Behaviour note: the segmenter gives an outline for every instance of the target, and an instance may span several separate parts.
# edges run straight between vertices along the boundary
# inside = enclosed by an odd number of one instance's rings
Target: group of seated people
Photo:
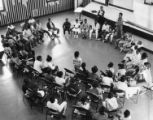
[[[85,39],[90,38],[88,39],[93,39],[93,34],[95,34],[95,39],[97,40],[108,41],[110,39],[111,42],[112,40],[115,35],[115,31],[116,30],[112,29],[111,24],[110,26],[106,20],[103,25],[102,24],[102,28],[99,22],[95,19],[94,23],[93,25],[89,24],[87,19],[81,20],[77,19],[76,18],[74,23],[71,23],[68,19],[67,17],[65,21],[63,24],[63,30],[65,35],[66,31],[70,34],[70,33],[73,34],[74,39],[75,38],[79,38],[80,35],[83,39]]]
[[[145,91],[145,88],[149,89],[153,89],[151,70],[150,71],[151,65],[148,60],[148,55],[146,52],[142,52],[142,46],[143,46],[141,41],[138,41],[137,44],[132,41],[132,36],[126,33],[125,35],[129,40],[126,41],[125,39],[119,39],[116,43],[117,47],[122,48],[122,50],[126,50],[125,55],[123,59],[118,65],[118,69],[119,70],[115,71],[113,62],[108,63],[107,68],[105,71],[100,70],[100,74],[98,76],[98,68],[95,64],[91,69],[91,73],[86,67],[86,64],[82,59],[80,56],[79,51],[75,51],[73,60],[74,68],[79,77],[86,85],[89,84],[88,89],[87,87],[86,91],[90,92],[100,98],[102,102],[102,106],[108,111],[112,111],[117,109],[120,108],[120,102],[118,102],[118,98],[125,96],[126,100],[131,98],[135,95],[137,96],[141,92]],[[87,103],[83,103],[82,107],[89,110],[90,102],[89,100],[87,105]],[[106,99],[104,95],[105,91],[109,93],[107,98]],[[140,86],[141,85],[137,85],[141,82],[146,82]],[[108,87],[105,89],[104,85]],[[121,91],[117,93],[116,91]],[[78,105],[80,106],[80,102]]]
[[[123,107],[123,105],[119,103],[121,97],[125,96],[125,98],[129,99],[133,96],[141,91],[142,87],[137,86],[138,82],[146,81],[148,88],[153,88],[152,83],[152,78],[150,69],[151,65],[148,61],[148,57],[147,53],[141,51],[143,46],[141,41],[135,42],[130,34],[125,33],[123,37],[119,39],[114,40],[113,29],[111,33],[107,33],[108,27],[106,21],[102,28],[102,35],[106,35],[103,38],[112,42],[122,51],[126,52],[126,54],[122,61],[118,64],[118,68],[117,72],[114,68],[114,62],[109,62],[105,71],[100,70],[100,74],[98,74],[99,69],[95,64],[90,71],[86,69],[86,64],[80,56],[79,51],[75,51],[73,61],[75,71],[73,76],[64,77],[64,73],[60,70],[58,66],[54,64],[51,56],[47,55],[45,61],[42,56],[38,55],[35,59],[35,52],[31,49],[35,46],[43,42],[43,36],[45,32],[49,35],[53,34],[55,38],[58,33],[59,33],[59,29],[52,23],[50,17],[48,20],[47,27],[48,31],[42,29],[40,22],[31,18],[27,20],[22,25],[22,31],[17,31],[13,25],[9,25],[7,31],[6,36],[2,36],[2,43],[4,47],[4,54],[12,67],[26,74],[26,76],[29,78],[24,80],[22,87],[24,94],[27,98],[33,98],[31,99],[37,103],[43,100],[44,104],[49,108],[59,112],[65,115],[68,103],[63,93],[67,95],[75,97],[81,93],[84,94],[77,99],[76,105],[82,107],[88,111],[87,116],[92,116],[91,119],[95,120],[99,120],[108,119],[111,117],[110,113],[119,109]],[[75,38],[78,38],[78,34],[81,30],[83,38],[87,38],[88,32],[90,37],[93,31],[98,30],[96,34],[98,40],[99,35],[98,23],[96,22],[94,29],[87,24],[87,18],[80,24],[78,19],[72,29]],[[88,93],[95,95],[99,99],[100,103],[99,111],[95,113],[91,110],[92,97]],[[124,115],[115,114],[113,117],[115,119],[130,119],[130,114],[129,110],[125,110]],[[67,19],[63,26],[65,35],[65,31],[71,32],[71,25]],[[73,112],[80,114],[76,108]],[[123,91],[120,93],[116,93],[117,90]],[[55,30],[57,33],[56,35]]]

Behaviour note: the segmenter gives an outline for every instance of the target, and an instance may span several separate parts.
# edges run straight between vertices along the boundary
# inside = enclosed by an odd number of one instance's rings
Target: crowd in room
[[[50,38],[51,42],[55,42],[55,40],[62,44],[59,34],[61,31],[54,23],[50,17],[46,23],[46,29],[42,27],[41,22],[37,19],[31,17],[23,22],[20,26],[23,31],[19,31],[13,24],[8,25],[6,35],[1,35],[4,51],[0,53],[3,54],[4,65],[9,64],[14,74],[18,76],[22,76],[24,80],[22,86],[24,97],[28,102],[31,107],[35,106],[40,107],[42,111],[46,110],[46,118],[49,117],[61,117],[65,118],[71,102],[73,103],[72,120],[76,118],[90,120],[131,120],[131,111],[125,108],[124,107],[125,102],[135,97],[136,103],[139,95],[148,89],[153,89],[151,70],[150,71],[151,65],[148,59],[148,54],[142,50],[143,42],[138,40],[135,40],[132,34],[124,31],[123,26],[123,18],[122,20],[123,13],[120,13],[115,25],[110,25],[108,21],[104,18],[105,12],[102,6],[101,6],[96,18],[94,20],[94,25],[88,24],[88,18],[82,19],[76,19],[72,21],[68,18],[66,18],[62,26],[64,37],[68,36],[74,38],[77,42],[77,39],[101,41],[104,44],[111,44],[114,49],[117,49],[124,54],[124,58],[118,63],[118,69],[115,70],[113,61],[108,61],[107,68],[106,70],[100,70],[98,65],[93,65],[90,70],[86,68],[88,64],[78,50],[74,51],[74,56],[72,61],[74,68],[69,69],[65,67],[63,71],[58,65],[54,64],[52,56],[48,54],[45,61],[41,54],[36,56],[33,48],[37,47],[45,41],[44,36],[46,35]],[[143,87],[137,84],[144,82]]]

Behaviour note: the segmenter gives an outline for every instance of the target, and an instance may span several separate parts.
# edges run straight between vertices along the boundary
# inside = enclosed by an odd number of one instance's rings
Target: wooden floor
[[[87,67],[90,71],[91,66],[96,65],[100,68],[99,69],[105,70],[107,65],[110,61],[114,62],[115,66],[115,68],[117,68],[117,64],[121,61],[124,55],[120,53],[117,49],[114,49],[114,46],[109,44],[100,42],[101,41],[90,40],[74,39],[70,37],[66,38],[63,35],[62,30],[61,33],[60,38],[61,42],[60,45],[57,41],[54,43],[50,43],[46,37],[44,44],[39,46],[35,48],[36,52],[36,55],[42,55],[44,59],[46,58],[47,54],[50,54],[53,58],[54,63],[58,65],[62,71],[64,67],[66,67],[72,69],[73,69],[72,59],[73,57],[73,53],[75,50],[79,50],[81,54],[82,59],[87,63]],[[0,120],[45,120],[45,114],[40,112],[36,109],[31,110],[27,103],[23,101],[23,95],[21,91],[22,78],[19,78],[13,75],[10,71],[10,70],[9,66],[2,66],[1,64],[0,69]],[[125,105],[125,109],[127,108],[131,110],[132,114],[132,120],[153,120],[153,100],[152,100],[145,94],[140,96],[137,104],[135,104],[131,101],[126,101]],[[51,16],[57,27],[62,28],[62,24],[67,16],[70,20],[74,20],[76,16],[71,12],[66,12],[64,13],[56,14]],[[71,120],[71,108],[69,103],[69,107],[67,113],[67,120]],[[48,17],[43,17],[39,19],[42,23],[45,28],[45,26]],[[153,58],[152,54],[149,54],[149,60],[153,66],[153,59]],[[1,34],[5,33],[6,29],[4,29],[0,31]],[[90,18],[89,21],[91,23],[93,22]],[[1,46],[0,48],[3,49]],[[17,26],[19,26],[18,23]]]

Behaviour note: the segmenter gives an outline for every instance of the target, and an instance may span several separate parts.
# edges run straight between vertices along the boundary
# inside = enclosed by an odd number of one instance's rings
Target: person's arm
[[[65,21],[63,24],[63,29],[65,29]]]

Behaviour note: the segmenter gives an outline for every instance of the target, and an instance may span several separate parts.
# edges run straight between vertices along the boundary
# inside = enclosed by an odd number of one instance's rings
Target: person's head
[[[131,115],[129,110],[125,110],[124,113],[124,118],[129,118]]]
[[[99,114],[104,115],[105,113],[105,107],[103,106],[102,105],[99,109]]]
[[[87,23],[87,19],[84,19],[84,23]]]
[[[53,103],[55,102],[55,97],[53,96],[51,97],[50,98],[50,102]]]
[[[145,62],[144,65],[147,69],[151,68],[151,64],[149,62]]]
[[[61,78],[62,78],[63,74],[62,70],[61,72],[60,70],[58,73],[57,71],[57,76]]]
[[[66,18],[65,21],[68,22],[68,18]]]
[[[113,98],[113,93],[111,91],[108,95],[108,97],[109,99]]]
[[[80,101],[83,105],[87,100],[87,96],[85,95],[81,97]]]
[[[145,53],[142,53],[141,59],[143,60],[147,58],[148,58],[148,57],[147,53],[143,52]]]
[[[4,37],[4,35],[1,35],[2,40]]]
[[[142,41],[138,41],[137,43],[138,45],[142,45]]]
[[[41,56],[37,56],[37,60],[40,61],[42,61],[42,57]]]
[[[91,69],[92,73],[97,73],[98,71],[98,67],[97,66],[93,66]]]
[[[113,62],[111,62],[106,66],[109,68],[113,68],[114,65]]]
[[[124,64],[120,64],[122,63],[118,64],[118,68],[120,69],[124,69]]]
[[[78,19],[76,19],[76,23],[78,23]]]
[[[119,15],[119,17],[122,17],[123,15],[124,14],[120,12]]]
[[[75,51],[74,53],[74,57],[77,58],[78,58],[80,54],[79,51]]]
[[[100,6],[100,10],[103,10],[103,6]]]
[[[125,76],[121,76],[120,80],[121,82],[125,82]]]
[[[52,57],[49,55],[47,55],[46,61],[49,62],[53,61],[52,60]]]
[[[48,22],[52,21],[51,20],[51,18],[48,18]]]
[[[84,61],[81,65],[81,66],[84,70],[86,67],[86,63]]]

